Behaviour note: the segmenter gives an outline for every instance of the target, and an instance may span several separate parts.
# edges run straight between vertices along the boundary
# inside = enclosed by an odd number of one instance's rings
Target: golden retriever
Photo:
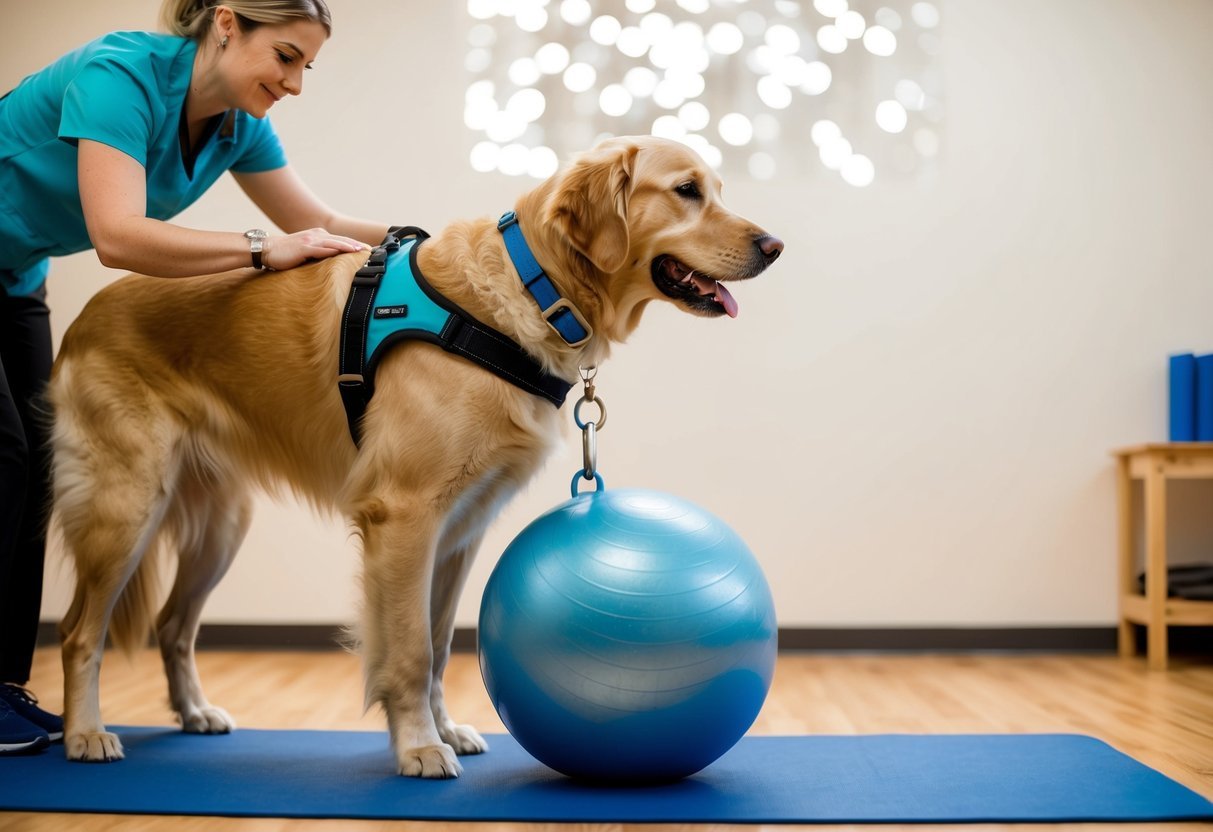
[[[145,643],[154,618],[173,708],[186,732],[221,733],[234,729],[232,718],[204,696],[193,657],[203,603],[231,564],[250,523],[250,489],[286,486],[315,506],[344,512],[362,539],[364,601],[358,635],[364,662],[366,703],[384,708],[400,775],[440,778],[459,776],[457,756],[487,750],[478,732],[448,716],[442,692],[457,599],[484,531],[500,508],[536,472],[566,420],[551,403],[433,345],[413,340],[397,346],[380,362],[359,448],[351,439],[336,382],[340,318],[351,281],[367,254],[354,252],[279,273],[240,271],[183,280],[128,275],[97,294],[65,334],[52,382],[55,513],[76,573],[75,597],[60,627],[65,678],[65,746],[68,759],[106,762],[124,756],[119,738],[104,729],[99,704],[99,671],[111,616],[114,642],[128,651]],[[661,298],[699,316],[735,315],[737,303],[719,281],[751,279],[781,253],[783,242],[723,207],[718,176],[684,144],[648,137],[609,139],[519,199],[514,210],[536,260],[593,327],[589,343],[573,349],[546,324],[511,264],[494,220],[456,221],[420,246],[417,263],[432,285],[475,317],[511,337],[550,372],[576,382],[579,366],[597,365],[636,327],[648,302]],[[155,615],[157,543],[171,544],[178,557],[175,580],[159,615]]]

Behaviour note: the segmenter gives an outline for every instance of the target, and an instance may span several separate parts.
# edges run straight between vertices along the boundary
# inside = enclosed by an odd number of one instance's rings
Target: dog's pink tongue
[[[717,282],[715,300],[723,306],[730,318],[736,318],[738,313],[738,305],[735,299],[722,283]]]
[[[735,318],[738,312],[738,304],[731,294],[724,285],[714,279],[692,275],[692,279],[701,295],[712,296],[714,300],[722,305],[729,316]]]

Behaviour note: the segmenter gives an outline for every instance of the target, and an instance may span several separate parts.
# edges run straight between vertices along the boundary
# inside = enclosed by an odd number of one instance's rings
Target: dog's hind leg
[[[236,724],[224,710],[211,704],[204,694],[195,664],[195,645],[202,609],[211,592],[226,573],[248,530],[252,515],[251,500],[239,486],[202,481],[194,472],[186,472],[175,494],[175,498],[166,520],[176,539],[179,553],[178,569],[172,590],[157,619],[157,636],[169,689],[171,707],[179,716],[184,731],[192,733],[229,733]]]
[[[488,744],[472,725],[456,723],[449,715],[445,704],[444,675],[450,653],[458,601],[483,535],[477,537],[440,560],[434,571],[431,595],[431,632],[433,647],[433,666],[430,696],[431,708],[440,737],[459,754],[478,754],[488,750]]]
[[[151,415],[138,425],[108,418],[103,426],[77,415],[57,401],[54,441],[56,506],[66,548],[75,563],[76,584],[73,602],[60,628],[63,646],[65,745],[67,759],[97,761],[121,759],[124,753],[117,735],[105,731],[99,704],[99,673],[111,615],[115,615],[114,642],[129,650],[139,645],[148,632],[147,600],[155,588],[154,559],[143,557],[156,538],[168,497],[168,485],[173,479],[173,428],[166,422],[157,423]]]

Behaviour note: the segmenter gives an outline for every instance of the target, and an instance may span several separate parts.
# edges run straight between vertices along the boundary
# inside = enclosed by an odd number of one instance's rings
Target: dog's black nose
[[[755,243],[769,264],[778,258],[784,248],[783,240],[768,234],[756,239]]]

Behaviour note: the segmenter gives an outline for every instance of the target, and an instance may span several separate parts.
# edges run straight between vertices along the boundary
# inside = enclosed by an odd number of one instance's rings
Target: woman
[[[323,0],[166,0],[161,16],[171,35],[117,31],[81,47],[24,80],[0,101],[0,754],[39,750],[62,735],[62,720],[42,710],[23,687],[30,674],[41,600],[49,471],[45,426],[38,417],[38,397],[49,378],[52,355],[45,286],[48,258],[93,248],[105,266],[166,277],[201,275],[250,266],[277,269],[362,248],[383,238],[389,225],[336,214],[310,192],[288,164],[266,113],[283,97],[302,93],[303,77],[331,32],[330,14]],[[268,235],[262,230],[216,232],[188,229],[168,221],[198,198],[225,172],[230,170],[245,193],[285,234]]]

